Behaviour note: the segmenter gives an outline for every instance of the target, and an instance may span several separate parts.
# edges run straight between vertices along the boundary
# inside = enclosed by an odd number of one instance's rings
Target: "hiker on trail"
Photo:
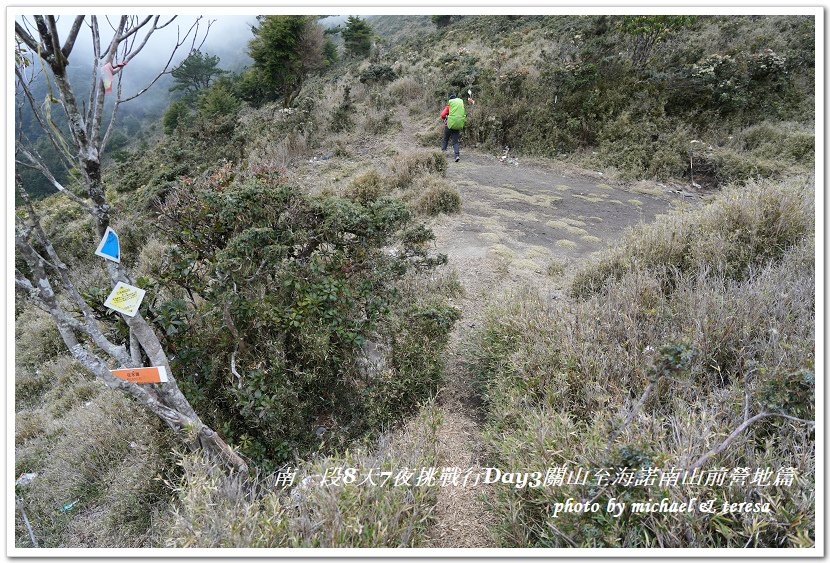
[[[459,162],[460,158],[460,150],[459,141],[460,133],[465,124],[466,117],[466,113],[463,101],[454,94],[448,95],[448,102],[441,114],[441,118],[445,124],[443,134],[442,151],[446,151],[450,139],[452,139],[455,158],[455,162]],[[471,97],[467,100],[472,104],[476,103]]]

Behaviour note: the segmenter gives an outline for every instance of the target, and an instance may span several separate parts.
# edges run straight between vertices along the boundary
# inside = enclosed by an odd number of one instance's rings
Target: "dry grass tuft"
[[[352,180],[347,187],[345,191],[346,196],[359,202],[365,204],[375,200],[385,193],[385,188],[383,180],[375,169],[370,169]]]
[[[792,179],[781,183],[768,181],[751,183],[745,187],[727,189],[714,201],[692,212],[676,211],[639,230],[637,234],[637,244],[625,244],[604,252],[596,263],[578,273],[573,283],[573,293],[578,296],[586,296],[600,291],[605,284],[635,270],[656,268],[664,272],[669,289],[677,275],[693,273],[702,268],[739,281],[772,260],[780,259],[784,252],[814,231],[812,184],[810,179]]]
[[[446,157],[439,151],[422,151],[396,156],[390,164],[390,174],[387,180],[392,189],[405,189],[411,186],[417,177],[426,174],[434,174],[444,175],[447,169]]]
[[[417,182],[419,183],[418,191],[420,194],[417,204],[418,210],[428,215],[437,215],[441,213],[451,214],[459,213],[461,209],[461,197],[457,190],[449,186],[444,178],[432,175],[423,177],[422,181]]]
[[[416,547],[424,541],[435,501],[435,489],[430,487],[374,486],[360,483],[369,467],[395,471],[399,469],[436,465],[437,447],[435,438],[440,422],[440,408],[429,402],[407,428],[383,440],[375,453],[355,451],[339,457],[321,458],[300,464],[292,488],[273,488],[273,476],[262,476],[253,484],[242,484],[239,479],[226,477],[213,466],[197,456],[185,456],[179,462],[183,476],[172,485],[176,498],[175,503],[163,518],[158,534],[167,547]],[[351,484],[321,487],[318,482],[329,467],[361,468],[362,477]]]

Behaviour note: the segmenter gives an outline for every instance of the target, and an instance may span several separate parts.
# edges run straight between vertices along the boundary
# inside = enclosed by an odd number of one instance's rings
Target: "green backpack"
[[[460,130],[464,128],[466,118],[466,114],[463,101],[459,98],[452,98],[448,102],[450,108],[447,121],[447,127],[452,130]]]

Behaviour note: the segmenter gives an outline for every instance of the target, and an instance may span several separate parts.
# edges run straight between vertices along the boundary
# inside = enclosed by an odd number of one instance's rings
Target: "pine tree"
[[[180,65],[172,71],[172,75],[175,80],[175,84],[170,89],[171,92],[180,91],[184,91],[187,96],[192,96],[198,92],[209,87],[213,78],[225,73],[217,66],[220,60],[218,56],[212,56],[197,50],[190,53],[188,57],[184,59]]]
[[[307,74],[322,67],[324,42],[322,31],[311,17],[290,15],[281,16],[259,16],[259,25],[252,28],[255,37],[249,42],[248,51],[254,62],[255,79],[262,81],[274,92],[283,97],[285,107],[289,106],[300,90],[304,79]]]
[[[371,28],[366,21],[356,16],[349,16],[347,23],[346,29],[341,32],[345,43],[345,48],[348,55],[354,57],[363,58],[368,56],[371,50],[373,37],[373,33]]]

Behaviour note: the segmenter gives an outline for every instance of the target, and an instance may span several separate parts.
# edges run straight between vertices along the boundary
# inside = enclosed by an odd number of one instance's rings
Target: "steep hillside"
[[[460,17],[429,35],[419,34],[391,50],[387,58],[401,76],[415,76],[437,105],[447,92],[473,90],[477,103],[467,128],[468,140],[495,151],[507,146],[524,154],[566,157],[590,166],[613,169],[626,178],[681,178],[704,185],[786,174],[786,170],[811,167],[814,82],[813,61],[814,35],[811,18],[730,16],[671,17],[547,16],[507,17]]]

